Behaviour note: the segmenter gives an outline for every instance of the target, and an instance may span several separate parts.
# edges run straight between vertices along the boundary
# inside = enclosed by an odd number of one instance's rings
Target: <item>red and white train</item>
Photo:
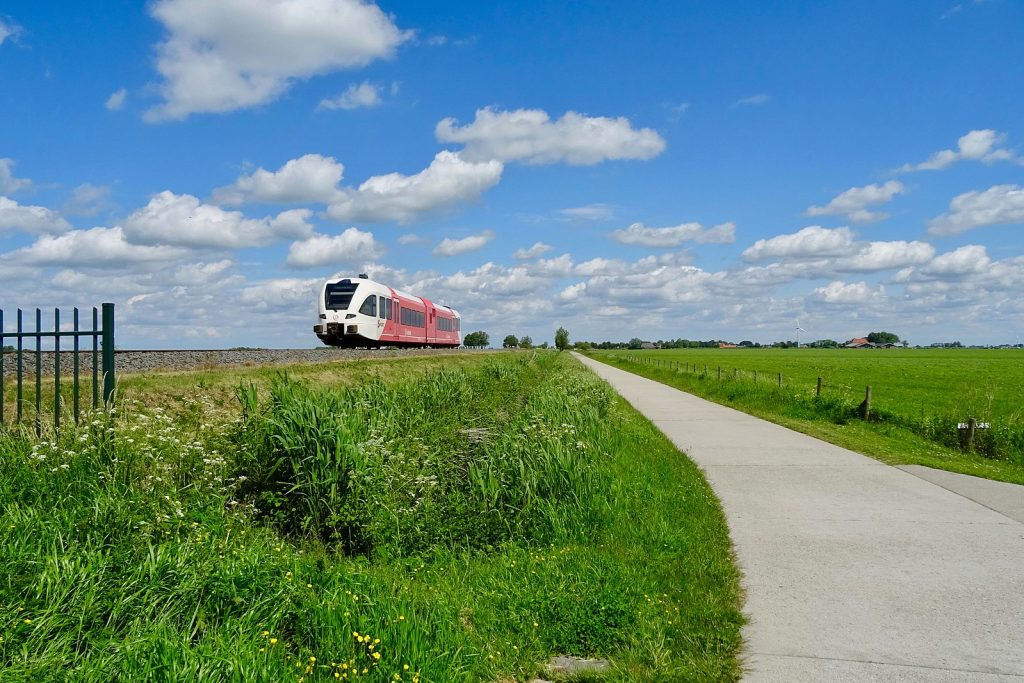
[[[371,280],[363,273],[357,277],[326,281],[319,296],[319,322],[312,329],[325,345],[344,347],[375,347],[388,346],[411,347],[456,347],[461,345],[461,318],[458,312],[448,306],[438,305],[424,298],[412,295]]]

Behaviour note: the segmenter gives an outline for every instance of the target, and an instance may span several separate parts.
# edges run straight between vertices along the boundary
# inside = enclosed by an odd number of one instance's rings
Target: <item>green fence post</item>
[[[114,303],[102,303],[102,344],[104,385],[103,390],[103,403],[108,410],[113,407],[112,403],[115,386],[114,321]]]
[[[60,323],[59,308],[55,308],[54,315],[54,374],[54,430],[55,434],[59,431],[60,417],[60,334]]]

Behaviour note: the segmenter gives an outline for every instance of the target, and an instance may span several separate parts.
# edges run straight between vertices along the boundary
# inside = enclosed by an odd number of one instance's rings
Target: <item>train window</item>
[[[325,290],[325,308],[332,310],[343,310],[347,309],[359,284],[345,281],[340,283],[327,283]]]
[[[455,329],[456,331],[460,331],[461,325],[461,319],[459,318],[455,318]]]
[[[368,296],[359,309],[359,313],[370,316],[376,316],[376,302],[377,298],[375,294]]]
[[[387,305],[390,303],[389,300],[384,298],[385,297],[380,297],[379,305],[378,310],[378,318],[387,318]]]

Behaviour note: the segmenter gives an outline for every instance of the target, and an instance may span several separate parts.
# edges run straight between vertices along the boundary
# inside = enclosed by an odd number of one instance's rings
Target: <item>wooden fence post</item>
[[[971,417],[968,421],[966,440],[966,447],[968,451],[973,451],[974,447],[974,442],[977,425],[977,422],[975,418]]]
[[[717,375],[719,376],[717,377],[720,382],[721,378],[721,366],[718,366]]]
[[[816,398],[820,398],[821,394],[822,384],[822,377],[819,376],[817,379],[816,394]]]
[[[783,382],[783,377],[781,372],[779,372],[778,375],[778,385],[781,389]]]
[[[871,400],[872,392],[870,384],[866,388],[865,398],[860,407],[860,411],[862,419],[866,420],[870,418]]]

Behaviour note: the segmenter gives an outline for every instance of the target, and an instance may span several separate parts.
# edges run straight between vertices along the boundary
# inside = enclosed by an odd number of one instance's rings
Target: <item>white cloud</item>
[[[771,96],[767,94],[758,94],[738,100],[731,105],[732,107],[745,106],[756,106],[765,104],[771,100]]]
[[[291,309],[295,307],[303,307],[307,310],[311,303],[316,301],[317,290],[323,283],[323,279],[312,279],[282,278],[263,281],[242,289],[239,299],[242,304],[253,307],[257,310],[278,309]]]
[[[936,235],[951,235],[977,228],[997,224],[1024,223],[1024,189],[1016,185],[1007,184],[994,186],[982,192],[974,191],[959,195],[950,202],[950,211],[933,219],[929,223],[928,233]]]
[[[864,282],[847,283],[840,281],[834,281],[823,287],[815,288],[812,293],[812,297],[829,304],[844,305],[860,305],[879,300],[885,297],[884,289],[880,284],[876,289]]]
[[[490,230],[486,230],[481,233],[460,239],[445,238],[433,249],[432,254],[436,256],[453,256],[468,253],[482,249],[487,244],[494,239],[495,235],[494,231]]]
[[[290,160],[274,172],[259,168],[251,174],[240,176],[232,185],[216,189],[213,194],[214,200],[223,204],[236,205],[248,202],[277,203],[300,203],[304,202],[329,203],[344,196],[338,186],[343,177],[344,166],[333,157],[327,157],[317,154],[307,154],[301,157]]]
[[[157,47],[157,69],[163,78],[158,90],[165,101],[145,113],[148,121],[181,120],[194,113],[223,112],[260,105],[273,100],[287,90],[292,80],[343,69],[365,66],[374,60],[391,57],[399,45],[412,37],[412,33],[399,30],[389,15],[367,0],[228,0],[158,0],[150,6],[150,12],[169,31],[167,36]]]
[[[693,241],[699,243],[731,243],[735,241],[735,224],[730,222],[717,225],[710,228],[705,228],[699,223],[693,222],[671,227],[658,228],[645,226],[641,223],[633,223],[627,228],[614,231],[611,236],[613,240],[622,244],[630,244],[654,247],[676,247],[687,241]]]
[[[12,252],[7,256],[15,262],[37,265],[71,265],[121,268],[135,264],[168,261],[180,258],[186,254],[185,250],[176,247],[162,246],[142,246],[129,243],[121,227],[106,228],[99,227],[87,230],[76,230],[60,236],[43,236],[30,246]]]
[[[248,219],[239,211],[226,211],[219,207],[202,203],[196,197],[189,195],[177,195],[169,191],[164,191],[152,197],[148,205],[131,214],[123,223],[125,233],[131,241],[143,244],[156,244],[204,247],[241,248],[270,244],[275,238],[303,238],[312,234],[312,227],[307,221],[313,213],[307,209],[295,209],[283,212],[272,218]]]
[[[0,233],[9,230],[15,230],[32,234],[53,233],[62,233],[71,229],[71,225],[58,214],[50,209],[40,206],[30,206],[20,205],[16,201],[0,196]]]
[[[562,220],[569,222],[593,222],[606,220],[612,217],[614,210],[611,205],[603,203],[595,203],[583,206],[561,209],[558,212]]]
[[[454,118],[446,118],[437,124],[435,132],[439,141],[465,144],[462,157],[471,161],[499,160],[504,161],[523,161],[530,164],[547,164],[563,162],[575,165],[590,165],[613,159],[649,159],[660,154],[665,148],[665,140],[651,128],[634,129],[627,118],[591,117],[570,111],[554,122],[544,110],[521,109],[513,111],[499,111],[489,107],[477,110],[474,122],[460,127]]]
[[[334,98],[321,100],[316,109],[338,110],[352,110],[360,108],[372,108],[382,104],[381,91],[381,86],[365,81],[359,84],[352,84],[340,95]]]
[[[849,256],[837,260],[829,265],[839,272],[866,272],[895,269],[926,263],[932,259],[935,253],[934,247],[928,243],[917,241],[910,242],[902,241],[875,241],[867,244],[857,243],[860,250]]]
[[[21,30],[20,26],[16,24],[5,22],[0,19],[0,46],[4,43],[7,38],[16,37]]]
[[[176,284],[191,285],[206,285],[221,280],[222,276],[232,267],[233,261],[229,259],[224,259],[219,261],[207,263],[202,262],[183,265],[175,270],[173,280]]]
[[[405,245],[420,244],[425,242],[424,238],[418,235],[411,233],[401,235],[397,240],[398,245]]]
[[[464,160],[460,155],[445,150],[437,154],[428,168],[412,176],[395,173],[371,177],[354,190],[345,189],[343,198],[330,205],[327,211],[328,218],[338,221],[354,221],[377,222],[395,221],[409,223],[424,214],[440,210],[461,202],[474,201],[485,191],[498,183],[504,170],[501,162],[493,160],[476,163]]]
[[[552,250],[553,246],[538,241],[528,248],[520,248],[514,252],[513,257],[518,260],[532,260]]]
[[[63,209],[66,214],[82,216],[93,216],[100,212],[107,205],[110,192],[110,188],[106,186],[99,186],[88,183],[84,183],[74,188],[71,199]]]
[[[842,215],[856,223],[861,223],[880,220],[888,217],[887,213],[870,211],[867,207],[890,202],[894,196],[907,192],[905,187],[900,181],[892,180],[882,184],[872,184],[861,187],[852,187],[835,197],[826,206],[811,206],[806,210],[805,215],[810,216],[833,215]]]
[[[773,258],[794,259],[849,255],[853,251],[854,235],[847,227],[830,229],[819,226],[810,226],[791,234],[786,234],[767,239],[761,239],[742,253],[742,258],[748,262]]]
[[[929,263],[920,269],[921,273],[927,276],[940,278],[957,277],[984,272],[991,264],[991,260],[988,256],[985,247],[980,245],[964,245],[951,252],[947,252],[936,257]]]
[[[557,296],[559,301],[567,303],[580,300],[585,294],[587,286],[585,282],[581,282],[565,287]]]
[[[32,183],[30,180],[26,179],[17,178],[13,176],[12,168],[15,164],[14,160],[9,158],[0,158],[0,194],[12,194],[18,191],[31,187]]]
[[[941,170],[961,160],[980,161],[987,164],[991,164],[1000,161],[1012,161],[1016,159],[1013,152],[1000,146],[1006,141],[1006,135],[990,129],[971,131],[959,138],[957,150],[946,149],[935,153],[927,160],[918,164],[906,164],[899,168],[897,172],[906,172],[924,170]]]
[[[340,235],[332,236],[316,234],[302,241],[292,242],[286,261],[289,266],[300,268],[338,264],[353,264],[378,258],[383,252],[383,248],[376,242],[372,233],[363,231],[351,226]]]
[[[117,111],[123,108],[127,95],[127,91],[125,88],[121,88],[110,95],[105,102],[106,109],[113,111]]]

